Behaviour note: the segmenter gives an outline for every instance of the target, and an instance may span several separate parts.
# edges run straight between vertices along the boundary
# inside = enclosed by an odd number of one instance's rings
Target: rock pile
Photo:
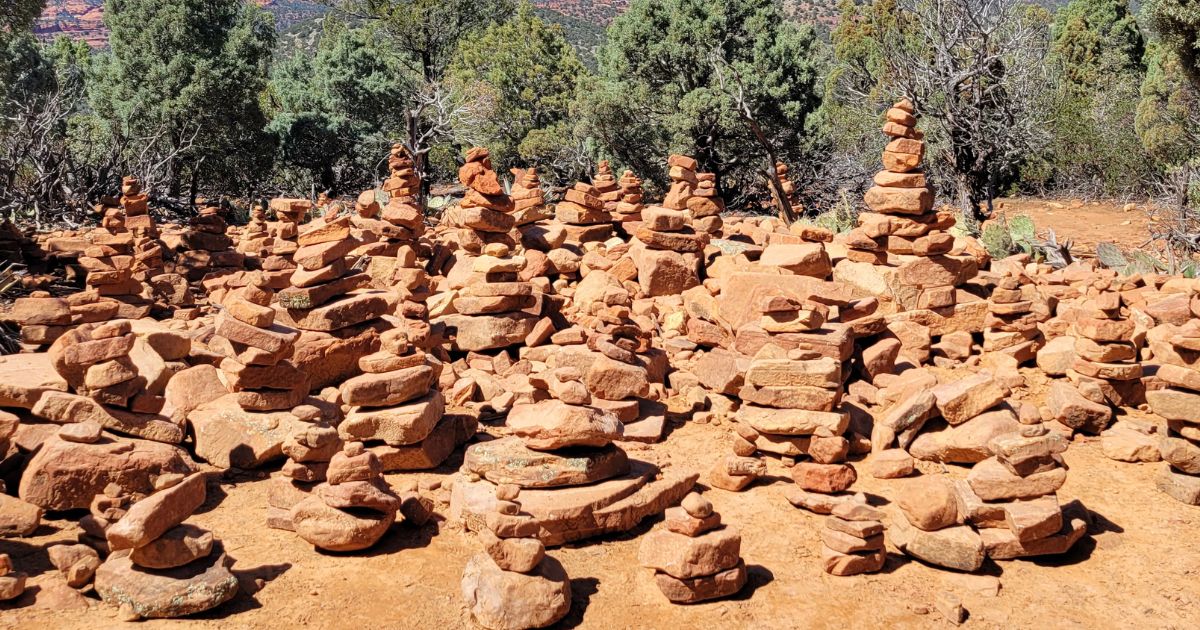
[[[295,531],[291,516],[291,509],[310,495],[319,483],[326,481],[329,463],[335,455],[342,451],[343,442],[339,435],[337,423],[326,418],[321,408],[310,405],[302,405],[292,409],[291,414],[301,422],[281,445],[281,452],[289,458],[282,467],[279,475],[271,477],[273,485],[268,496],[267,525],[274,528]]]
[[[230,562],[210,531],[182,522],[204,503],[206,496],[205,477],[201,472],[172,480],[176,482],[133,504],[116,523],[107,528],[105,535],[111,555],[95,572],[95,589],[104,601],[119,608],[124,619],[183,617],[211,609],[231,599],[238,591],[239,581],[228,569]]]
[[[613,237],[613,215],[607,210],[605,200],[601,199],[601,191],[592,184],[579,182],[565,192],[564,199],[555,205],[556,220],[563,224],[566,232],[566,243],[576,246],[592,242],[601,242]],[[609,196],[620,193],[618,189],[609,192]],[[616,182],[611,182],[612,186],[616,186]]]
[[[877,572],[883,568],[887,555],[884,542],[883,512],[868,505],[853,501],[843,501],[834,505],[829,516],[824,521],[824,527],[821,532],[823,569],[831,575],[847,576]]]
[[[552,217],[546,205],[544,195],[538,175],[535,168],[523,169],[515,168],[511,170],[514,180],[509,195],[515,205],[512,214],[515,226],[519,227],[548,219]]]
[[[653,531],[644,538],[639,548],[638,561],[644,567],[653,569],[656,585],[672,603],[687,604],[731,596],[744,588],[747,579],[746,566],[740,556],[741,536],[736,528],[722,524],[721,516],[714,511],[711,502],[698,494],[692,493],[684,497],[681,506],[669,508],[665,513],[664,528]]]
[[[719,234],[723,226],[721,215],[725,209],[725,203],[716,190],[716,179],[714,173],[698,173],[696,176],[697,184],[686,203],[691,225],[696,231],[711,234]]]
[[[676,154],[668,157],[668,174],[671,184],[661,206],[670,210],[683,211],[688,209],[688,201],[693,194],[699,182],[697,176],[698,162],[694,158]]]
[[[644,195],[643,190],[643,182],[630,170],[625,170],[618,182],[622,196],[613,207],[613,218],[619,223],[638,222],[642,220],[641,213],[644,207],[643,202]]]
[[[179,421],[158,414],[163,410],[165,389],[175,370],[167,365],[166,360],[179,360],[180,356],[163,357],[144,340],[136,338],[129,320],[116,320],[101,324],[84,324],[61,336],[51,347],[48,354],[54,369],[75,393],[64,391],[45,391],[32,406],[32,413],[41,419],[60,424],[91,423],[99,427],[139,438],[172,444],[183,442],[184,430]],[[100,439],[99,430],[93,435],[76,441],[94,442]]]
[[[27,575],[24,573],[15,571],[9,554],[0,554],[0,602],[5,602],[13,600],[22,595],[25,590]]]
[[[207,278],[222,276],[235,273],[245,268],[245,255],[233,249],[232,239],[226,234],[228,225],[221,215],[220,207],[212,205],[203,205],[189,222],[188,228],[175,235],[168,234],[163,237],[175,252],[174,272],[186,277],[189,282],[197,282]]]
[[[925,148],[922,132],[916,129],[912,103],[903,99],[887,111],[883,132],[892,139],[883,153],[884,170],[874,177],[874,186],[865,194],[865,203],[872,211],[859,214],[859,226],[845,235],[846,259],[839,263],[836,278],[852,284],[863,283],[880,275],[881,271],[870,270],[870,266],[882,266],[888,289],[888,297],[902,310],[947,308],[957,304],[956,287],[975,275],[979,264],[973,257],[953,255],[954,237],[945,231],[954,225],[954,216],[949,212],[933,213],[933,192],[920,168]]]
[[[1150,337],[1155,359],[1158,364],[1154,375],[1165,387],[1145,391],[1151,411],[1167,420],[1168,432],[1160,444],[1161,457],[1164,463],[1156,483],[1159,489],[1176,500],[1191,505],[1200,505],[1200,368],[1200,321],[1193,319],[1181,326],[1164,325]],[[1200,299],[1191,297],[1192,313],[1200,311]]]
[[[309,495],[292,507],[290,514],[291,523],[299,536],[320,549],[341,552],[364,550],[376,544],[395,521],[402,502],[383,478],[380,460],[359,442],[347,442],[342,450],[333,456],[326,469],[325,481],[315,487]]]
[[[638,272],[638,282],[643,294],[650,297],[678,294],[700,284],[699,268],[702,254],[709,241],[708,233],[697,232],[687,225],[687,216],[683,211],[658,207],[649,207],[642,212],[643,221],[635,233],[636,237],[630,248],[630,255],[636,264]]]
[[[346,381],[340,386],[341,402],[349,407],[338,430],[343,440],[363,442],[376,455],[385,471],[425,469],[437,467],[460,445],[475,434],[475,418],[464,414],[446,414],[444,394],[436,387],[443,366],[438,360],[413,346],[403,330],[393,329],[381,334],[382,350],[359,359],[359,366],[364,373]]]
[[[475,621],[488,630],[517,630],[546,627],[562,619],[569,612],[571,604],[570,582],[561,564],[545,553],[545,545],[536,538],[512,533],[502,537],[485,525],[476,532],[486,552],[472,556],[466,565],[461,584],[462,594]],[[513,516],[521,513],[520,490],[517,486],[506,485],[499,488],[500,501],[496,504],[497,515]]]
[[[784,162],[777,162],[774,167],[776,176],[779,181],[781,187],[784,195],[796,215],[802,214],[804,209],[796,192],[795,184],[791,180],[788,174],[790,169]],[[777,196],[778,192],[772,189],[772,195]]]
[[[1039,325],[1052,317],[1056,300],[1043,298],[1036,284],[1023,273],[1010,273],[999,278],[988,299],[988,315],[985,321],[986,329],[983,333],[983,352],[998,352],[1014,357],[1018,364],[1028,363],[1036,358],[1038,351],[1045,345],[1045,338]]]

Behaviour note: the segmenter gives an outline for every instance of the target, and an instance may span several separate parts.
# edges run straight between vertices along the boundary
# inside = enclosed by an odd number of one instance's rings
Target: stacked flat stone
[[[515,226],[519,227],[545,220],[550,219],[552,216],[545,202],[543,190],[535,168],[522,169],[514,167],[511,171],[514,179],[509,195],[514,204],[513,214]]]
[[[696,231],[711,234],[719,234],[723,225],[721,215],[725,209],[725,205],[716,188],[716,178],[714,173],[698,173],[696,186],[691,197],[687,198],[687,210],[691,220],[691,225]]]
[[[447,286],[455,292],[449,296],[450,306],[432,324],[444,327],[453,349],[467,352],[500,349],[522,343],[540,318],[526,311],[539,304],[533,285],[518,279],[526,266],[526,258],[513,253],[514,241],[508,234],[514,224],[512,200],[503,192],[485,149],[473,149],[459,173],[460,180],[469,189],[455,221],[475,233],[473,238],[460,238],[461,242],[473,241],[482,247],[474,253],[462,252],[449,274]]]
[[[425,232],[424,215],[419,202],[421,182],[413,161],[401,144],[392,146],[388,161],[389,175],[380,189],[365,191],[357,198],[355,215],[352,219],[354,237],[362,243],[353,254],[371,256],[371,263],[382,267],[381,271],[371,275],[386,279],[387,272],[401,260],[411,257],[410,252],[417,240]],[[379,202],[382,196],[387,199],[386,205]]]
[[[740,557],[741,535],[736,528],[722,524],[720,515],[714,511],[711,503],[699,494],[692,493],[683,498],[681,506],[669,508],[666,512],[663,529],[654,530],[644,538],[639,549],[638,560],[642,566],[653,569],[656,585],[672,603],[688,604],[731,596],[745,587],[747,577],[745,563]]]
[[[829,516],[824,521],[821,533],[822,547],[821,552],[823,569],[831,575],[848,576],[878,572],[883,568],[887,556],[884,538],[883,512],[866,504],[853,501],[843,501],[834,505]]]
[[[1071,383],[1058,381],[1051,384],[1047,404],[1053,417],[1059,422],[1079,432],[1097,434],[1106,429],[1114,416],[1110,405],[1135,405],[1146,399],[1141,379],[1142,369],[1138,356],[1145,334],[1138,331],[1134,321],[1122,313],[1120,292],[1105,290],[1085,298],[1079,306],[1070,333],[1075,339],[1074,359],[1066,373]]]
[[[546,554],[544,544],[536,538],[516,535],[501,537],[486,526],[477,532],[485,551],[468,560],[461,583],[463,597],[475,621],[481,626],[490,630],[520,630],[546,627],[562,619],[569,612],[571,603],[570,581],[560,563]],[[497,514],[520,515],[519,487],[502,485],[498,494],[503,497],[496,505]]]
[[[1066,438],[1038,424],[1023,426],[1020,431],[996,436],[987,445],[993,456],[974,465],[964,482],[958,482],[959,504],[964,507],[964,519],[979,529],[986,554],[996,560],[1065,553],[1085,534],[1088,526],[1086,513],[1078,503],[1060,507],[1056,492],[1066,480],[1067,470],[1060,455],[1067,449]]]
[[[643,182],[630,170],[625,170],[618,182],[622,196],[612,209],[613,217],[618,223],[637,222],[642,220],[641,213],[644,207],[643,200],[644,196],[643,189]]]
[[[281,321],[299,330],[331,333],[377,319],[394,307],[388,294],[382,291],[364,290],[370,283],[370,275],[355,268],[347,258],[360,242],[351,236],[351,226],[349,214],[336,217],[327,217],[306,224],[297,241],[300,246],[292,256],[297,268],[288,281],[291,286],[277,293],[278,315]]]
[[[844,436],[849,426],[849,415],[841,406],[843,376],[842,363],[831,357],[819,357],[801,350],[786,351],[776,345],[767,345],[755,355],[746,373],[743,387],[739,393],[742,403],[737,415],[738,422],[747,425],[760,435],[754,444],[757,449],[783,456],[796,458],[807,455],[811,461],[798,462],[792,469],[793,478],[803,491],[831,494],[845,491],[857,480],[857,474],[853,466],[845,462],[850,443]],[[764,297],[759,304],[760,324],[769,334],[800,333],[821,330],[829,314],[827,306],[814,302],[805,302],[785,296]]]
[[[201,281],[207,277],[224,276],[245,269],[245,255],[233,249],[232,239],[226,234],[228,227],[226,222],[221,216],[219,206],[205,205],[199,209],[197,215],[190,219],[188,229],[178,236],[174,271],[184,276],[191,282]]]
[[[26,297],[17,298],[14,302],[9,317],[20,326],[21,343],[32,351],[52,343],[72,328],[74,321],[69,302],[65,299],[53,297],[47,292],[35,292]]]
[[[1168,433],[1159,446],[1164,463],[1156,482],[1159,489],[1176,500],[1191,505],[1200,505],[1200,320],[1192,319],[1180,326],[1165,325],[1153,329],[1150,343],[1157,368],[1154,376],[1167,387],[1147,390],[1146,397],[1152,411],[1167,420]],[[1192,317],[1200,317],[1200,298],[1193,296],[1191,300]]]
[[[291,509],[310,495],[319,483],[326,481],[329,462],[343,447],[343,441],[339,435],[336,419],[330,421],[324,417],[320,408],[309,405],[301,405],[292,409],[291,413],[300,421],[283,443],[281,449],[288,459],[282,467],[279,475],[272,478],[273,486],[268,496],[269,503],[267,521],[268,527],[294,531],[294,525],[291,520]]]
[[[105,536],[112,555],[95,571],[95,590],[105,602],[118,607],[122,618],[129,620],[144,618],[176,618],[209,610],[231,599],[237,594],[239,583],[228,567],[231,563],[211,532],[182,522],[204,503],[206,496],[205,474],[197,473],[180,479],[173,485],[163,488],[132,505],[119,520],[106,529]]]
[[[687,225],[687,216],[685,211],[660,207],[649,207],[642,212],[643,221],[635,233],[636,239],[629,250],[638,270],[638,281],[643,294],[650,297],[676,294],[700,284],[698,271],[702,254],[709,241],[709,234],[698,232]]]
[[[311,494],[292,508],[290,516],[297,535],[320,549],[340,552],[364,550],[377,543],[397,519],[401,501],[383,478],[380,460],[359,442],[347,442],[342,451],[333,456],[327,467],[325,481],[314,488]]]
[[[669,156],[668,161],[669,172],[668,174],[671,184],[667,194],[662,202],[662,206],[668,209],[682,211],[688,209],[688,201],[693,194],[699,182],[697,176],[698,162],[694,158],[677,154]]]
[[[923,133],[916,129],[912,103],[904,99],[888,110],[883,131],[892,139],[883,153],[884,170],[874,177],[874,186],[867,191],[864,202],[872,211],[860,214],[858,227],[846,234],[847,260],[856,263],[866,263],[894,268],[899,289],[893,289],[894,297],[902,310],[946,308],[957,304],[956,287],[975,275],[977,268],[974,258],[949,255],[954,246],[954,237],[946,232],[954,223],[953,215],[933,213],[934,194],[920,168],[924,153]]]
[[[273,292],[260,286],[249,285],[231,291],[223,300],[223,311],[216,317],[213,335],[207,345],[222,358],[219,365],[218,377],[236,398],[237,406],[244,410],[257,411],[289,410],[301,403],[310,390],[308,376],[290,361],[300,332],[275,321],[277,310],[270,308]]]
[[[565,192],[563,200],[556,204],[555,211],[556,219],[563,224],[566,232],[566,242],[577,246],[589,242],[601,242],[613,237],[613,216],[606,206],[606,201],[600,197],[603,193],[592,184],[579,182]],[[620,193],[618,189],[607,193],[611,196]]]
[[[649,331],[639,327],[628,307],[620,305],[602,307],[593,304],[591,316],[577,318],[587,334],[586,347],[595,354],[583,377],[591,406],[613,414],[624,426],[624,439],[630,441],[656,442],[661,439],[665,425],[665,413],[646,398],[654,384],[649,363],[652,350],[652,337]]]
[[[1014,357],[1019,365],[1036,359],[1037,353],[1045,344],[1045,338],[1039,326],[1053,315],[1052,305],[1042,296],[1033,280],[1020,273],[1012,273],[999,279],[988,300],[988,315],[985,320],[984,340],[983,347],[984,352],[1000,352]]]
[[[790,170],[788,166],[782,162],[777,162],[774,167],[776,176],[786,198],[789,202],[792,208],[794,213],[798,215],[802,213],[804,209],[796,192],[795,184],[791,180],[788,174]],[[777,191],[772,189],[772,195],[778,195]]]
[[[80,536],[80,541],[106,554],[110,553],[106,536],[107,529],[120,520],[134,502],[143,499],[145,495],[128,493],[117,483],[108,483],[101,493],[95,495],[88,506],[89,513],[80,519],[79,523],[83,532]]]
[[[437,385],[442,366],[440,362],[413,346],[403,329],[391,329],[381,335],[381,351],[360,358],[359,367],[365,373],[345,381],[340,388],[342,404],[349,407],[338,430],[344,440],[365,442],[368,449],[376,455],[385,471],[427,469],[437,467],[460,445],[475,433],[475,421],[470,415],[445,413],[445,400]]]
[[[149,212],[149,196],[142,192],[140,181],[133,177],[125,177],[122,182],[122,193],[120,201],[124,216],[124,227],[133,234],[133,253],[134,257],[133,272],[134,278],[141,282],[147,282],[153,277],[162,273],[164,269],[164,247],[158,239],[159,234],[158,229]]]
[[[976,571],[982,566],[986,556],[982,539],[975,529],[966,524],[971,508],[959,503],[974,494],[966,481],[954,482],[944,476],[925,475],[902,481],[893,501],[904,517],[891,519],[888,538],[902,552],[932,565],[965,572]]]
[[[135,319],[148,316],[151,308],[149,287],[133,277],[137,261],[134,249],[135,235],[125,227],[125,212],[118,199],[104,198],[96,208],[102,214],[101,227],[89,233],[90,246],[86,247],[77,262],[88,272],[85,281],[88,293],[101,297],[113,298],[121,303],[119,317]],[[138,207],[136,202],[130,205]]]
[[[174,444],[182,442],[184,435],[183,427],[175,421],[159,414],[164,404],[163,393],[172,373],[162,356],[132,332],[131,321],[116,320],[101,324],[84,324],[61,336],[49,349],[50,362],[72,391],[48,391],[38,398],[32,409],[34,415],[47,421],[62,424],[91,423],[110,430],[145,439]]]
[[[623,192],[607,160],[600,160],[597,165],[597,172],[592,181],[600,199],[604,202],[605,210],[613,212],[623,196]]]
[[[235,250],[246,255],[263,256],[269,255],[274,242],[273,238],[270,234],[270,230],[265,209],[256,204],[249,211],[250,219],[240,234]]]
[[[281,198],[270,200],[269,207],[275,214],[277,221],[267,223],[267,248],[258,254],[260,265],[267,282],[266,287],[278,291],[289,287],[291,277],[298,267],[292,258],[299,248],[298,240],[299,224],[314,208],[313,203],[305,199],[292,199]]]

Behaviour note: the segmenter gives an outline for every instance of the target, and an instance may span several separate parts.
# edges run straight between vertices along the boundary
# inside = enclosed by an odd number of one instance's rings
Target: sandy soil
[[[1079,498],[1094,514],[1093,532],[1064,557],[987,563],[980,575],[965,575],[933,568],[893,552],[881,574],[843,578],[826,575],[819,566],[819,516],[793,508],[783,497],[791,483],[781,463],[771,460],[773,478],[739,495],[714,489],[706,492],[727,523],[743,530],[742,554],[752,573],[749,586],[735,599],[692,606],[669,605],[636,561],[639,536],[655,524],[647,523],[630,533],[552,550],[573,579],[573,610],[560,627],[597,628],[697,627],[720,628],[924,628],[948,625],[933,608],[934,596],[943,589],[959,595],[969,612],[966,628],[1194,628],[1200,625],[1200,551],[1200,510],[1171,500],[1154,489],[1155,464],[1135,465],[1107,460],[1095,438],[1076,440],[1065,456],[1072,473],[1058,495],[1063,502]],[[189,620],[142,622],[145,629],[167,627],[276,629],[282,627],[472,628],[461,602],[459,583],[464,563],[478,548],[473,536],[444,521],[419,529],[398,525],[378,547],[360,556],[318,553],[294,534],[265,527],[266,484],[249,476],[210,485],[209,502],[191,521],[212,529],[225,545],[246,591],[222,608]],[[706,466],[730,450],[731,425],[677,425],[663,444],[631,448],[632,455],[668,466]],[[0,611],[0,626],[22,628],[122,628],[114,610],[96,601],[91,611],[63,612],[27,607]],[[77,531],[69,519],[50,520],[37,538],[0,541],[0,552],[10,553],[18,567],[33,574],[51,570],[43,547],[50,543],[73,540]],[[866,492],[894,518],[904,518],[886,499],[904,480],[873,480],[861,465],[857,489]],[[388,476],[393,484],[446,478],[458,463],[452,462],[437,473]],[[966,475],[967,468],[922,463],[923,474]],[[1030,384],[1041,391],[1043,378],[1029,371]],[[985,594],[999,581],[999,596]],[[1136,420],[1154,421],[1135,411]]]
[[[1090,258],[1094,256],[1097,244],[1101,242],[1113,242],[1127,250],[1140,248],[1148,242],[1158,216],[1155,208],[1145,204],[1126,205],[1121,203],[1065,199],[1059,200],[1035,198],[1007,198],[998,201],[997,215],[1008,217],[1026,215],[1033,219],[1039,237],[1044,239],[1052,228],[1060,244],[1069,239],[1073,241],[1072,253],[1080,257]]]

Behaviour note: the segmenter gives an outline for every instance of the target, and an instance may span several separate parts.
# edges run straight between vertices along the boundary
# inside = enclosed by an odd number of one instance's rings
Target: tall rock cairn
[[[687,200],[687,210],[691,217],[691,224],[696,231],[711,234],[719,234],[723,226],[721,215],[725,209],[725,205],[716,188],[716,176],[712,173],[696,173],[697,183],[692,195]]]
[[[1151,331],[1149,340],[1157,366],[1155,377],[1167,387],[1146,391],[1146,397],[1152,411],[1167,420],[1168,433],[1159,446],[1164,463],[1156,481],[1158,489],[1179,501],[1191,505],[1200,505],[1200,318],[1200,298],[1193,296],[1189,302],[1193,318],[1182,326],[1160,325]]]
[[[513,178],[513,184],[509,193],[514,204],[513,217],[517,227],[523,226],[548,219],[552,216],[547,207],[541,183],[535,168],[522,169],[514,167],[511,171]]]
[[[874,186],[867,191],[864,202],[872,211],[860,214],[858,227],[847,234],[848,260],[894,268],[899,289],[894,290],[896,301],[903,310],[944,308],[956,305],[956,286],[975,276],[978,267],[973,258],[948,255],[954,247],[954,237],[946,232],[955,223],[952,215],[932,212],[934,196],[921,169],[925,146],[922,133],[917,129],[912,103],[905,98],[887,111],[883,132],[892,139],[883,152],[884,169],[874,177]]]

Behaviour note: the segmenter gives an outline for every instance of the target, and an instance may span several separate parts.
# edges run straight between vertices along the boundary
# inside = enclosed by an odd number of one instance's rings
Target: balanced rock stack
[[[290,361],[299,332],[276,322],[277,311],[270,306],[274,292],[251,284],[230,292],[222,302],[223,311],[216,316],[214,334],[208,342],[210,348],[223,357],[219,364],[218,378],[236,398],[237,406],[245,410],[256,411],[290,410],[302,402],[309,392],[309,378]]]
[[[249,220],[242,230],[237,243],[236,251],[243,254],[264,257],[270,255],[274,240],[270,233],[270,229],[265,209],[256,203],[249,211]]]
[[[273,224],[268,224],[268,228],[275,241],[273,245],[272,254],[285,256],[294,252],[299,248],[296,242],[300,224],[313,209],[314,205],[311,201],[304,199],[276,198],[269,201],[269,207],[275,214],[277,221]]]
[[[232,249],[233,245],[232,240],[226,234],[228,225],[221,215],[219,206],[204,205],[190,221],[188,229],[178,236],[178,244],[175,248],[176,252],[175,272],[183,275],[192,283],[208,277],[226,275],[242,270],[245,264],[243,254]]]
[[[601,191],[592,184],[578,182],[564,193],[564,199],[555,205],[555,215],[557,220],[564,225],[566,232],[566,242],[577,246],[584,243],[605,241],[613,235],[613,214],[606,208],[606,203],[601,197]],[[614,194],[620,194],[618,188]],[[612,196],[614,192],[610,191],[608,195]]]
[[[1158,489],[1179,501],[1191,505],[1200,505],[1200,320],[1192,319],[1182,326],[1162,325],[1152,330],[1150,340],[1157,366],[1155,377],[1167,387],[1145,391],[1151,411],[1167,420],[1169,434],[1161,441],[1160,450],[1164,464],[1157,480]],[[1193,317],[1200,309],[1200,298],[1192,296],[1190,304]]]
[[[546,205],[544,195],[538,175],[535,168],[522,169],[514,167],[511,171],[514,179],[509,195],[514,204],[513,215],[515,226],[519,227],[548,219],[552,217]]]
[[[845,236],[848,259],[838,266],[843,269],[834,277],[853,284],[856,278],[879,276],[876,272],[863,273],[855,264],[887,266],[896,277],[887,281],[893,299],[901,310],[949,308],[957,304],[956,287],[975,275],[978,265],[974,257],[949,255],[954,246],[954,237],[945,231],[954,225],[953,214],[932,212],[934,196],[920,167],[924,154],[923,134],[915,128],[912,103],[904,99],[888,110],[883,131],[892,139],[883,153],[884,170],[874,177],[874,186],[865,194],[865,203],[872,211],[859,214],[859,225]]]
[[[853,501],[844,501],[834,504],[821,532],[823,569],[829,574],[839,576],[850,576],[881,571],[885,563],[887,555],[884,542],[883,512],[866,504]]]
[[[376,455],[384,471],[427,469],[437,467],[461,444],[474,435],[476,428],[474,418],[468,414],[446,414],[444,396],[436,387],[443,366],[436,359],[412,346],[404,329],[391,329],[381,335],[381,351],[360,358],[359,366],[364,373],[345,381],[340,387],[341,403],[350,407],[338,429],[343,440],[363,442]]]
[[[86,424],[153,441],[175,444],[183,442],[184,430],[181,423],[159,414],[164,404],[163,394],[168,381],[174,373],[156,351],[133,333],[130,320],[116,320],[101,324],[84,324],[62,335],[49,349],[50,363],[75,394],[64,391],[45,391],[34,404],[31,412],[39,418],[59,424]],[[98,429],[93,436],[84,441],[96,442],[100,437]]]
[[[336,217],[326,217],[305,225],[298,237],[299,248],[292,256],[297,268],[288,281],[290,286],[277,294],[278,314],[283,323],[301,330],[329,333],[377,319],[394,307],[388,293],[381,291],[357,291],[370,285],[370,276],[347,263],[347,257],[360,243],[350,235],[351,226],[349,214]]]
[[[514,244],[509,234],[516,222],[513,216],[514,202],[505,192],[493,168],[488,149],[476,146],[468,151],[464,165],[458,170],[459,182],[469,189],[456,211],[448,214],[448,222],[467,231],[458,238],[466,251],[478,253],[485,244],[497,242],[511,246]]]
[[[691,217],[691,225],[696,231],[711,234],[716,234],[720,232],[723,225],[721,214],[725,209],[725,203],[716,190],[716,178],[714,173],[700,173],[696,175],[697,183],[692,195],[687,201],[687,209]]]
[[[124,214],[124,227],[133,234],[133,249],[134,259],[133,272],[134,278],[142,282],[147,282],[153,277],[162,273],[164,266],[164,247],[158,239],[158,229],[149,212],[149,196],[142,192],[140,181],[133,177],[125,177],[122,182],[122,194],[120,201]]]
[[[658,207],[649,207],[642,212],[643,221],[635,233],[636,239],[631,245],[630,254],[637,266],[639,283],[643,293],[650,297],[678,294],[701,283],[698,272],[704,248],[709,244],[709,234],[698,232],[687,225],[687,214],[681,210]]]
[[[229,571],[230,562],[211,532],[182,522],[204,503],[206,497],[205,476],[201,472],[179,479],[175,484],[161,489],[131,506],[119,520],[107,529],[105,536],[112,555],[95,571],[95,589],[104,601],[119,608],[123,618],[130,620],[145,618],[176,618],[209,610],[235,597],[239,587],[238,579]]]
[[[694,158],[677,154],[669,156],[668,160],[670,187],[661,205],[667,209],[682,211],[688,209],[688,202],[699,182],[697,175],[698,162]]]
[[[790,169],[787,165],[782,162],[777,162],[774,167],[776,176],[779,182],[785,197],[788,201],[794,213],[798,215],[802,213],[804,209],[796,192],[795,184],[791,180],[788,174]],[[772,188],[772,196],[777,196],[779,193]]]
[[[623,425],[623,439],[629,441],[656,442],[661,440],[665,424],[665,411],[657,411],[662,406],[645,399],[657,378],[661,385],[661,377],[654,376],[651,333],[638,326],[627,306],[600,307],[593,305],[593,315],[580,319],[580,323],[587,331],[586,347],[594,353],[583,379],[591,406],[613,414]]]
[[[625,170],[618,183],[622,195],[613,208],[613,219],[619,223],[642,221],[641,212],[644,207],[643,202],[644,195],[643,188],[643,182],[630,170]]]
[[[402,502],[383,478],[380,460],[359,442],[347,442],[342,451],[333,456],[327,467],[325,482],[315,487],[310,495],[292,507],[290,516],[292,525],[299,536],[320,549],[341,552],[362,550],[373,546],[395,522]]]
[[[134,269],[138,266],[134,248],[135,237],[125,226],[125,212],[117,200],[105,197],[96,208],[102,213],[101,228],[91,232],[89,238],[91,245],[85,248],[77,263],[87,271],[85,283],[89,293],[118,300],[122,304],[119,317],[134,319],[148,316],[151,308],[148,287],[134,277]]]
[[[294,531],[294,526],[291,520],[291,509],[310,495],[318,484],[325,481],[329,462],[344,446],[334,417],[333,422],[325,417],[320,408],[310,405],[301,405],[292,409],[291,413],[301,422],[291,433],[283,443],[281,449],[288,459],[282,467],[279,475],[272,477],[273,486],[268,496],[269,503],[267,521],[269,527]]]
[[[996,560],[1065,553],[1087,532],[1089,517],[1078,502],[1060,506],[1056,493],[1067,478],[1067,469],[1061,457],[1067,446],[1065,438],[1040,424],[1023,426],[1019,432],[1005,434],[992,438],[987,446],[993,455],[973,466],[964,483],[958,482],[959,504],[965,507],[964,519],[979,528],[986,555]]]
[[[988,314],[985,320],[984,342],[983,347],[984,352],[1000,352],[1014,357],[1018,364],[1026,363],[1036,358],[1038,352],[1045,343],[1045,338],[1038,325],[1053,316],[1053,305],[1043,298],[1032,280],[1020,273],[1011,273],[999,279],[988,300]]]
[[[711,502],[695,492],[684,497],[681,506],[669,508],[665,513],[664,528],[653,531],[644,538],[639,548],[638,561],[644,567],[653,569],[656,585],[672,603],[687,604],[731,596],[741,590],[746,584],[747,576],[745,564],[740,556],[741,536],[736,528],[722,524],[720,515],[714,511]]]
[[[404,259],[412,256],[407,251],[425,231],[424,215],[419,202],[421,182],[413,161],[402,145],[397,144],[392,147],[388,160],[389,176],[384,182],[381,191],[388,201],[381,208],[376,190],[364,191],[356,203],[357,216],[352,219],[362,245],[354,250],[354,254],[371,256],[373,261],[387,259],[387,267],[393,267],[398,264],[395,259]]]
[[[1146,395],[1142,380],[1142,366],[1139,360],[1139,352],[1146,334],[1138,331],[1135,322],[1122,314],[1121,293],[1114,291],[1102,291],[1084,299],[1076,311],[1077,317],[1071,329],[1075,340],[1075,358],[1067,372],[1071,384],[1060,381],[1051,384],[1047,404],[1053,417],[1059,422],[1079,432],[1097,434],[1104,430],[1112,419],[1113,413],[1109,405],[1132,406],[1143,403]]]
[[[83,532],[79,537],[80,542],[88,545],[107,555],[110,551],[106,535],[107,530],[122,518],[135,501],[145,498],[144,494],[135,494],[127,492],[117,483],[109,483],[104,487],[102,492],[95,495],[88,505],[89,513],[80,519],[79,523]],[[167,473],[164,477],[169,481],[175,480],[175,474]]]
[[[488,630],[520,630],[546,627],[562,619],[569,612],[571,603],[570,582],[561,564],[546,554],[544,544],[536,538],[521,536],[500,537],[488,527],[481,527],[477,533],[485,551],[468,560],[461,583],[462,594],[475,621]],[[520,515],[520,488],[506,484],[498,489],[498,495],[502,497],[496,506],[497,514]]]

